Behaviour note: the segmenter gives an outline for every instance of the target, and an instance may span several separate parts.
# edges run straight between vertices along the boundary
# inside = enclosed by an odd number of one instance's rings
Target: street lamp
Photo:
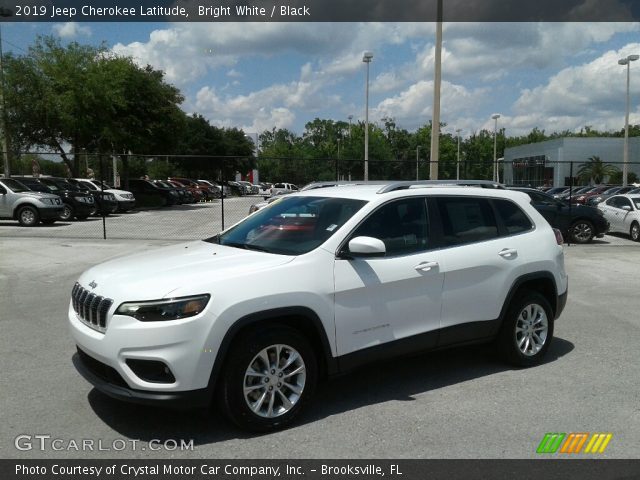
[[[365,52],[362,60],[366,65],[366,81],[365,104],[365,136],[364,169],[364,181],[368,181],[368,143],[369,137],[368,110],[369,86],[369,69],[370,65],[373,55],[371,52]]]
[[[419,180],[419,151],[421,147],[419,144],[416,148],[416,180]]]
[[[457,161],[456,176],[456,180],[460,180],[460,135],[461,129],[456,129],[457,137]]]
[[[493,175],[492,180],[496,182],[497,174],[497,127],[498,119],[499,119],[501,115],[499,114],[494,114],[491,118],[495,120],[494,127],[494,141],[493,164]]]
[[[353,115],[349,114],[347,118],[348,118],[349,122],[349,138],[351,138],[351,130]]]
[[[627,66],[626,93],[626,103],[625,128],[623,154],[623,176],[622,180],[623,186],[626,186],[628,181],[629,145],[628,147],[629,125],[630,95],[630,63],[639,59],[639,55],[630,55],[625,58],[618,60],[619,65]]]
[[[2,148],[2,152],[4,165],[4,174],[5,178],[10,178],[10,171],[8,150],[7,143],[6,118],[6,114],[4,98],[4,78],[2,62],[3,58],[2,46],[1,25],[0,28],[0,123],[1,135],[0,148]],[[9,17],[13,16],[13,12],[11,9],[0,7],[0,17]]]

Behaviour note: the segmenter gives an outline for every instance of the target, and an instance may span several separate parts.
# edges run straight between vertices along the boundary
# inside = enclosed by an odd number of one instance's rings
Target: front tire
[[[570,236],[574,243],[581,244],[585,244],[591,242],[594,237],[594,228],[591,222],[587,220],[578,220],[571,226],[569,232]]]
[[[61,221],[70,221],[74,216],[74,208],[67,204],[64,204],[63,210],[59,217]]]
[[[636,242],[640,242],[640,224],[637,222],[633,222],[630,229],[630,236],[632,240]]]
[[[517,294],[510,304],[505,317],[497,340],[499,349],[507,362],[518,367],[530,367],[540,363],[547,351],[553,337],[553,330],[554,326],[552,309],[546,298],[536,291],[524,290]]]
[[[37,225],[39,221],[39,214],[36,208],[31,206],[23,206],[18,212],[17,217],[19,222],[21,226],[30,227]]]
[[[257,432],[267,432],[284,428],[294,420],[314,393],[318,372],[316,355],[308,340],[296,330],[283,326],[274,326],[254,330],[234,341],[227,358],[221,381],[219,399],[223,410],[230,420],[242,429]]]

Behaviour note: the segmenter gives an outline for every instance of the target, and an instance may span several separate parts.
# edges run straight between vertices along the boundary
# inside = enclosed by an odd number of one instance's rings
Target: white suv
[[[286,196],[210,239],[171,246],[106,262],[83,273],[73,288],[68,317],[78,351],[73,360],[80,373],[99,390],[115,398],[133,402],[194,407],[209,405],[215,397],[223,411],[241,428],[266,432],[289,424],[312,396],[317,381],[376,360],[444,346],[493,341],[506,360],[521,367],[540,363],[552,339],[554,323],[566,304],[568,279],[565,273],[562,238],[530,204],[528,195],[519,192],[484,188],[448,187],[420,183],[400,182],[386,185],[365,185],[318,189]]]

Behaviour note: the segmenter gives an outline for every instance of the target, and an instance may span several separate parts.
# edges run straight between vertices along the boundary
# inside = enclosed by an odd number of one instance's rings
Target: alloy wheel
[[[298,351],[289,345],[277,344],[266,347],[262,350],[252,359],[244,375],[243,390],[245,401],[253,413],[264,418],[274,418],[285,414],[291,410],[301,398],[306,382],[306,370],[304,360]]]
[[[526,356],[535,356],[544,346],[548,336],[549,324],[546,313],[543,307],[537,304],[533,303],[525,306],[521,311],[517,318],[515,332],[516,341],[519,351]]]

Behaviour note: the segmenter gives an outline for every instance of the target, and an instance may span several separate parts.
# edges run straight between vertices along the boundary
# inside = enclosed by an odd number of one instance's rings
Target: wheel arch
[[[511,303],[518,293],[524,290],[530,290],[538,292],[545,297],[551,306],[554,318],[556,317],[560,306],[559,305],[558,293],[555,279],[552,273],[547,271],[541,271],[523,275],[514,281],[504,301],[500,314],[500,326],[503,322],[506,314]]]
[[[290,327],[302,333],[309,340],[317,355],[320,378],[338,373],[338,366],[337,361],[333,356],[329,340],[319,316],[311,308],[300,306],[290,306],[251,313],[235,321],[225,334],[219,348],[211,371],[208,388],[212,398],[217,385],[217,381],[222,370],[230,348],[234,341],[245,332],[256,327],[261,327],[271,324],[276,324]]]

